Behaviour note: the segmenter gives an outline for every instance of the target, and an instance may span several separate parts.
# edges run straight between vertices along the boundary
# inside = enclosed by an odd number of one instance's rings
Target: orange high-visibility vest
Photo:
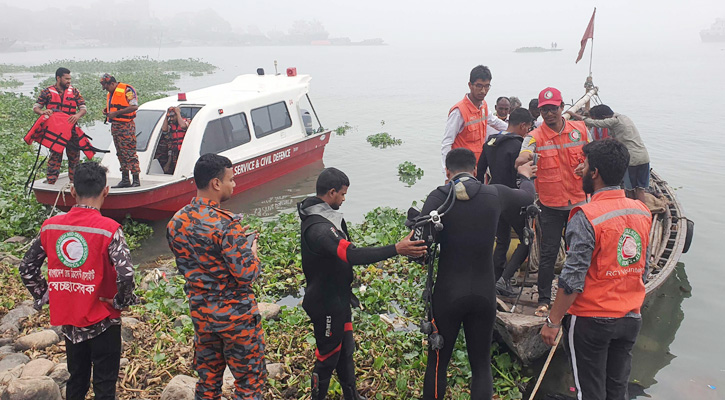
[[[481,107],[477,108],[465,94],[464,98],[450,109],[449,114],[455,109],[459,110],[464,121],[464,125],[463,129],[456,137],[452,145],[452,149],[464,147],[472,151],[475,154],[477,162],[481,154],[486,135],[488,109],[487,104],[484,99]]]
[[[129,85],[119,82],[111,98],[111,93],[107,93],[107,109],[109,113],[121,110],[130,106],[130,105],[126,96],[126,90]],[[137,112],[133,111],[134,112],[119,115],[109,120],[112,122],[131,122],[135,117]]]
[[[536,151],[539,155],[537,177],[535,184],[541,203],[548,207],[563,207],[586,201],[586,196],[583,191],[581,178],[574,173],[576,167],[585,160],[581,147],[588,143],[588,132],[584,123],[580,121],[565,121],[565,126],[561,134],[554,131],[544,123],[529,134],[534,137],[536,144]]]
[[[569,309],[568,314],[584,317],[601,317],[620,318],[633,311],[639,313],[645,297],[645,287],[642,278],[646,264],[646,256],[652,219],[650,211],[642,202],[626,198],[623,190],[609,190],[595,194],[590,203],[574,208],[570,214],[570,218],[581,209],[594,228],[596,245],[593,252],[591,264],[586,276],[583,290]]]

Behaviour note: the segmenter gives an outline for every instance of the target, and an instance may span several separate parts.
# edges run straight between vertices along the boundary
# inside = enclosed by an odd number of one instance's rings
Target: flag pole
[[[590,56],[589,75],[590,76],[592,76],[592,66],[593,54],[594,38],[593,34],[594,22],[594,16],[596,12],[596,7],[594,7],[594,9],[592,19],[592,34],[591,41]]]

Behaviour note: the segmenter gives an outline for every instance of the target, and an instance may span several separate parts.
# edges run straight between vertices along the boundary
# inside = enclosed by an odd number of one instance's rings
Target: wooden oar
[[[550,351],[546,361],[538,378],[534,388],[528,400],[533,400],[539,388],[541,383],[556,350],[560,342],[562,335],[562,329],[560,329],[557,335],[555,342]]]

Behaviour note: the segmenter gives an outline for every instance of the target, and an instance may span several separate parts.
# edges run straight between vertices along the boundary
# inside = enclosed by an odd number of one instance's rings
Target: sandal
[[[537,307],[534,314],[538,317],[547,317],[549,314],[549,305],[545,304],[542,304]]]

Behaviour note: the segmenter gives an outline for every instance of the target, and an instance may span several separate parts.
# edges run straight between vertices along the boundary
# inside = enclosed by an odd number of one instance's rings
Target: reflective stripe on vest
[[[118,83],[118,84],[111,97],[111,93],[107,93],[107,107],[109,113],[119,111],[130,106],[130,105],[126,96],[126,89],[130,86],[124,83]],[[118,115],[114,118],[110,119],[111,122],[130,122],[136,117],[136,111],[132,111],[134,112]]]
[[[74,206],[68,213],[50,218],[42,225],[40,239],[48,260],[48,284],[51,324],[85,327],[95,324],[107,318],[120,318],[120,312],[108,304],[99,300],[99,296],[111,299],[117,294],[116,271],[110,260],[108,249],[114,233],[119,229],[120,225],[111,219],[102,216],[98,210]]]
[[[55,86],[50,86],[48,89],[51,95],[51,100],[46,106],[47,109],[51,110],[64,112],[68,114],[76,114],[78,105],[74,95],[72,86],[69,85],[67,89],[63,91],[63,96],[60,95]]]
[[[639,313],[646,292],[642,277],[645,270],[647,248],[649,244],[649,232],[651,228],[651,214],[642,202],[625,198],[623,190],[607,190],[594,195],[590,203],[573,209],[570,214],[571,219],[580,209],[592,225],[595,235],[595,245],[590,266],[585,277],[584,288],[568,310],[570,314],[585,317],[597,317],[620,318],[631,312]]]
[[[484,100],[481,107],[477,108],[470,100],[466,94],[465,97],[450,109],[449,114],[458,108],[464,123],[462,131],[458,133],[452,145],[452,149],[459,148],[467,148],[475,154],[477,162],[481,154],[486,134],[488,110],[487,104]]]
[[[576,167],[585,160],[581,148],[588,143],[588,132],[584,123],[580,121],[566,121],[564,128],[560,134],[552,130],[544,123],[529,134],[534,137],[536,144],[536,151],[539,156],[537,178],[534,183],[542,205],[549,207],[564,207],[584,202],[586,198],[582,188],[581,178],[574,173]],[[579,134],[575,134],[575,129]]]

